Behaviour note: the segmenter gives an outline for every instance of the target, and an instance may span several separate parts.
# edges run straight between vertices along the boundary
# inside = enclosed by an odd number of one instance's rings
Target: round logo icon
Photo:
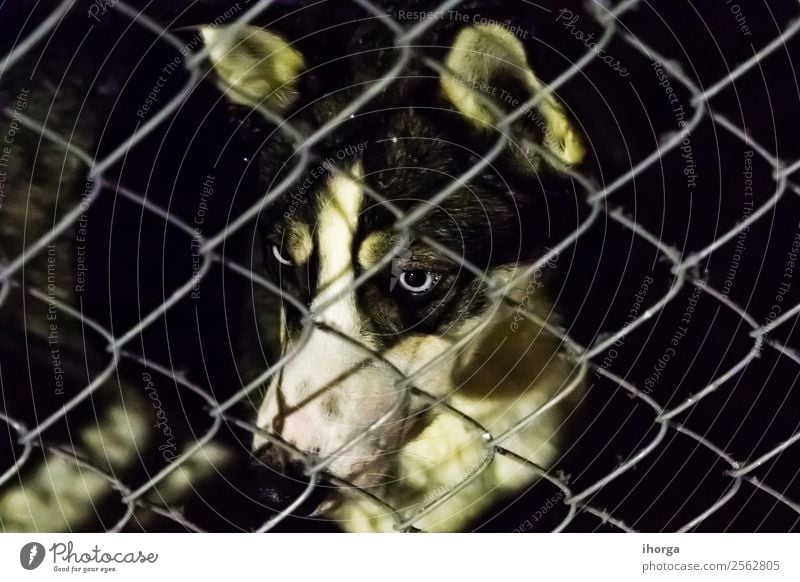
[[[45,557],[45,549],[43,545],[37,542],[30,542],[23,546],[20,552],[20,562],[23,568],[27,570],[33,570],[40,566]]]

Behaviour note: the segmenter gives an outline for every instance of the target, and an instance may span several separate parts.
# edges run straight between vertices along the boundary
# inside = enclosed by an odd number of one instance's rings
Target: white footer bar
[[[387,579],[419,582],[490,581],[648,580],[800,580],[800,534],[510,534],[486,535],[472,534],[434,535],[418,534],[374,535],[286,534],[0,534],[0,580],[102,580],[125,581],[162,580],[267,581],[382,582]]]

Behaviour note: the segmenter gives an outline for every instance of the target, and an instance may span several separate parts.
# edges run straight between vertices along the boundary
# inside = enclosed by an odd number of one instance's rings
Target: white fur
[[[396,404],[399,395],[394,385],[399,376],[386,366],[374,365],[373,358],[359,346],[373,343],[361,331],[353,286],[355,276],[351,259],[353,243],[363,192],[356,181],[342,177],[333,177],[320,199],[315,233],[320,265],[317,294],[312,301],[311,309],[316,321],[323,323],[352,339],[351,341],[325,329],[314,329],[304,346],[286,346],[299,349],[296,356],[273,381],[259,413],[258,424],[279,434],[283,438],[300,449],[324,458],[337,452],[341,447],[378,421]],[[391,437],[403,427],[393,417],[375,440],[365,439],[338,455],[328,470],[339,476],[353,479],[365,486],[379,477],[368,470],[382,457],[380,441],[391,442]],[[357,178],[361,171],[357,165],[350,172]],[[255,446],[261,444],[264,439],[256,438]]]
[[[352,286],[355,278],[351,259],[354,235],[357,227],[359,211],[363,198],[363,192],[357,182],[343,176],[335,176],[331,180],[326,193],[320,197],[317,230],[320,269],[317,287],[319,291],[312,303],[311,310],[317,318],[345,333],[359,335],[358,316],[355,303],[355,291]],[[356,176],[361,174],[360,166],[356,166],[352,172]]]
[[[538,327],[526,320],[509,340],[506,336],[514,317],[514,310],[504,304],[489,309],[481,322],[464,325],[478,331],[473,340],[454,352],[454,338],[424,338],[405,342],[387,355],[402,369],[414,369],[414,362],[424,362],[451,351],[454,355],[415,379],[415,385],[432,395],[442,397],[455,410],[473,419],[495,437],[505,432],[552,400],[560,391],[572,389],[570,396],[540,415],[531,423],[502,441],[500,445],[543,468],[549,468],[558,457],[559,445],[554,435],[567,417],[576,397],[580,396],[582,383],[572,364],[558,354],[553,338],[542,334]],[[521,490],[541,475],[526,465],[502,456],[494,456],[483,431],[443,407],[430,424],[410,442],[402,443],[394,465],[395,480],[373,492],[415,527],[427,531],[459,531],[503,496]],[[333,514],[348,531],[393,532],[398,518],[383,507],[356,493],[335,508]],[[509,373],[506,356],[487,357],[484,363],[471,363],[479,373],[495,379],[496,386],[486,384],[477,388],[471,384],[484,381],[473,374],[459,385],[453,382],[454,371],[475,355],[480,346],[502,346],[500,352],[516,362]]]

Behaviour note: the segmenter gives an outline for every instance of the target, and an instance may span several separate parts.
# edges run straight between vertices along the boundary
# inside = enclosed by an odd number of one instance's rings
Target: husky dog
[[[559,456],[564,425],[580,392],[581,374],[539,322],[553,321],[551,304],[539,274],[519,277],[557,238],[552,222],[571,192],[567,171],[581,163],[585,148],[563,105],[548,92],[532,67],[524,41],[508,23],[457,18],[439,22],[412,44],[425,49],[410,56],[401,72],[391,69],[403,53],[389,28],[373,17],[343,35],[324,27],[303,37],[285,25],[203,30],[217,82],[231,101],[251,111],[250,118],[279,115],[300,132],[330,128],[312,147],[317,154],[293,188],[263,207],[254,244],[262,252],[264,273],[284,292],[279,328],[281,354],[287,358],[268,383],[257,417],[256,455],[267,470],[262,489],[270,503],[285,508],[302,494],[313,466],[374,495],[381,503],[345,487],[312,504],[316,514],[332,518],[348,531],[388,531],[411,527],[427,531],[459,531],[503,497],[526,488],[542,474],[509,456],[495,455],[496,444],[546,470]],[[297,162],[297,144],[279,129],[271,131],[251,163],[257,190],[274,188]],[[500,156],[444,197],[436,195],[477,165],[503,132],[510,144]],[[537,94],[539,104],[511,126],[497,129],[502,115]],[[392,80],[352,115],[345,108],[387,75]],[[419,214],[407,231],[394,226],[407,213]],[[431,69],[423,57],[431,57],[443,66]]]
[[[274,509],[292,509],[307,487],[309,468],[355,487],[319,488],[303,509],[326,516],[348,531],[461,531],[498,501],[530,486],[559,459],[568,419],[581,393],[582,375],[544,323],[556,324],[544,274],[528,271],[564,234],[557,225],[574,210],[575,193],[568,173],[583,162],[584,145],[566,109],[536,73],[522,27],[488,12],[489,2],[465,1],[458,14],[440,17],[409,45],[381,18],[354,6],[333,15],[316,8],[288,10],[289,0],[271,6],[259,26],[200,28],[212,64],[208,76],[223,92],[233,119],[255,141],[240,188],[256,200],[294,172],[304,146],[312,155],[291,188],[265,204],[252,232],[252,266],[283,291],[280,307],[265,300],[258,315],[284,364],[275,369],[253,414],[259,430],[251,445],[260,467],[258,489]],[[2,423],[23,417],[29,430],[80,394],[111,363],[103,341],[80,321],[92,308],[82,294],[82,216],[48,246],[31,252],[24,264],[12,263],[73,209],[89,201],[97,184],[86,179],[108,116],[128,111],[115,103],[128,63],[119,63],[118,84],[97,83],[95,55],[48,43],[45,58],[33,52],[3,76],[0,90],[5,112],[0,131],[14,139],[0,169],[0,269],[15,268],[0,289],[0,364],[5,396],[14,388],[34,398],[4,398]],[[64,420],[32,439],[34,455],[0,491],[0,529],[15,531],[108,528],[93,509],[103,503],[120,503],[108,480],[134,475],[143,453],[158,456],[151,393],[139,370],[112,376]],[[233,452],[208,445],[195,467],[188,463],[152,491],[145,501],[178,503],[200,478],[229,460]],[[432,2],[406,2],[403,9],[381,2],[394,21],[412,27],[420,16],[407,8]],[[24,119],[45,120],[51,134],[70,137],[69,147],[41,137]],[[508,144],[484,168],[465,179],[503,135]],[[508,125],[499,120],[537,94],[537,105]],[[78,55],[67,76],[60,52]],[[93,214],[91,234],[104,229],[104,217]],[[47,439],[70,443],[58,455]],[[87,22],[84,14],[73,13],[73,23]]]

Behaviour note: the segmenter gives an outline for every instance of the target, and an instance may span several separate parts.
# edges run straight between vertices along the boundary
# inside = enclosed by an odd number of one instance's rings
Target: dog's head
[[[264,138],[252,166],[262,193],[275,188],[302,162],[301,151],[310,139],[312,156],[289,189],[263,207],[255,245],[262,254],[265,274],[285,294],[280,314],[280,349],[286,361],[269,382],[256,424],[321,463],[329,473],[365,488],[390,479],[396,452],[428,422],[430,402],[414,395],[413,386],[438,399],[463,388],[480,375],[479,364],[497,349],[486,341],[503,305],[489,285],[510,281],[516,270],[538,258],[548,242],[559,239],[554,224],[559,206],[575,198],[562,174],[583,159],[583,146],[561,103],[544,91],[521,40],[504,27],[492,24],[459,26],[437,35],[426,50],[407,56],[380,22],[371,28],[335,41],[290,42],[277,31],[246,26],[231,36],[222,29],[203,30],[219,85],[235,103],[252,109],[251,116],[283,118],[305,137],[268,124],[258,130]],[[291,458],[258,436],[255,445],[271,465],[288,466]],[[512,123],[498,126],[498,119],[537,94],[540,102]],[[483,169],[477,166],[503,134],[509,139],[504,151]],[[345,109],[368,90],[372,97],[353,112]],[[425,57],[430,55],[442,66],[431,68]]]

